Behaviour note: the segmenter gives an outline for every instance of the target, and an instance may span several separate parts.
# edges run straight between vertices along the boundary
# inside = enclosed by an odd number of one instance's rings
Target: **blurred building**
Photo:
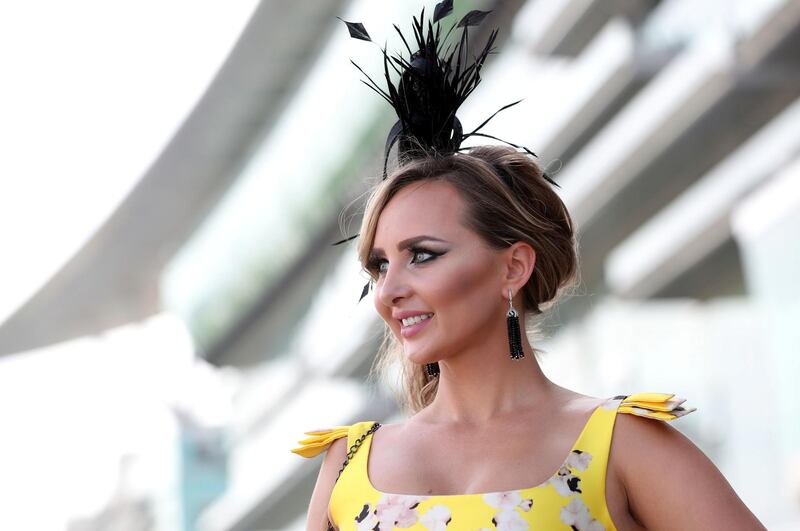
[[[468,130],[508,101],[526,100],[494,118],[489,133],[532,148],[561,186],[559,191],[579,227],[582,289],[545,316],[544,371],[559,384],[599,397],[645,391],[677,392],[699,410],[675,424],[713,459],[741,497],[770,530],[800,527],[800,358],[800,281],[800,53],[800,3],[796,0],[527,0],[457,2],[456,16],[472,9],[493,9],[484,29],[501,26],[500,54],[487,61],[482,82],[459,116]],[[167,309],[185,318],[202,358],[242,373],[233,418],[222,446],[228,457],[224,467],[212,444],[210,491],[226,489],[210,503],[206,494],[184,496],[201,513],[196,528],[205,531],[305,529],[305,513],[321,460],[306,460],[289,452],[304,431],[370,419],[390,422],[399,415],[387,391],[366,380],[383,327],[369,300],[357,302],[366,277],[360,272],[353,245],[330,245],[358,231],[364,189],[380,174],[383,143],[393,118],[387,105],[361,85],[349,56],[370,72],[378,71],[380,55],[373,46],[350,39],[337,17],[363,22],[377,42],[390,38],[391,24],[409,22],[421,3],[326,0],[312,4],[263,2],[206,95],[128,200],[76,258],[0,329],[0,343],[9,353],[100,330]],[[38,333],[43,318],[56,324]]]
[[[137,491],[131,477],[132,470],[135,466],[136,457],[128,455],[121,459],[117,486],[106,506],[101,512],[93,516],[74,520],[69,526],[68,531],[106,531],[112,529],[116,531],[155,531],[154,514],[150,500],[146,494]]]

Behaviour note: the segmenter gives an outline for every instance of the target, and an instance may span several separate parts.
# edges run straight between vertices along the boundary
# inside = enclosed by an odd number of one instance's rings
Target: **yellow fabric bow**
[[[343,437],[347,437],[350,426],[338,426],[334,428],[304,432],[304,433],[311,436],[297,442],[302,446],[291,450],[292,452],[307,458],[312,458],[324,451],[337,439]]]
[[[677,397],[673,394],[645,392],[631,395],[624,399],[620,405],[618,412],[637,415],[661,420],[670,421],[695,411],[696,407],[686,408],[681,405],[686,399]]]

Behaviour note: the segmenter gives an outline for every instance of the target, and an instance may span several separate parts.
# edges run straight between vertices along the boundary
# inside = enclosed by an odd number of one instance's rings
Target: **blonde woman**
[[[387,89],[369,85],[394,106],[398,119],[387,140],[386,157],[396,144],[401,164],[375,187],[368,200],[358,243],[359,259],[372,280],[374,308],[386,324],[387,339],[378,357],[379,369],[396,362],[402,366],[404,422],[384,426],[372,420],[310,432],[294,452],[308,458],[326,452],[308,510],[308,530],[385,531],[395,529],[450,531],[502,530],[755,530],[763,528],[715,466],[692,442],[666,422],[694,411],[671,393],[642,392],[611,397],[590,397],[563,387],[545,377],[526,332],[525,322],[552,306],[577,281],[578,263],[574,225],[551,180],[535,163],[531,151],[495,146],[461,148],[461,142],[482,128],[464,135],[455,111],[480,81],[479,71],[496,35],[495,29],[473,63],[467,65],[467,28],[478,26],[488,13],[472,10],[450,29],[463,28],[460,42],[451,48],[443,46],[438,22],[452,13],[452,0],[437,4],[431,24],[414,18],[415,53],[404,38],[410,58],[385,56]],[[363,24],[347,22],[351,37],[371,41]],[[401,74],[397,87],[391,83],[390,66]]]
[[[521,335],[523,358],[512,358],[507,322],[510,304],[520,315],[520,320],[551,305],[576,278],[577,260],[572,222],[565,207],[531,158],[511,148],[494,147],[473,148],[470,152],[416,160],[399,169],[373,191],[363,222],[358,250],[363,266],[375,278],[374,305],[389,331],[390,342],[382,354],[383,365],[398,359],[404,368],[405,409],[412,414],[402,423],[381,426],[371,420],[310,433],[295,452],[310,458],[327,449],[308,511],[308,530],[326,530],[329,521],[339,531],[408,529],[415,530],[538,530],[747,530],[764,529],[711,461],[688,439],[665,422],[693,411],[671,394],[650,393],[604,398],[589,397],[557,385],[543,374],[526,334]],[[351,458],[338,476],[349,450]]]

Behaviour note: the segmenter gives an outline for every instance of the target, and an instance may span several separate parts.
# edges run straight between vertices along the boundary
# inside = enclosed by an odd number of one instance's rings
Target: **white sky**
[[[71,2],[33,1],[0,3],[0,252],[0,322],[4,321],[74,254],[111,213],[160,152],[203,93],[235,42],[257,3],[253,0],[235,2],[174,0],[167,2],[141,0],[136,2],[77,0]]]

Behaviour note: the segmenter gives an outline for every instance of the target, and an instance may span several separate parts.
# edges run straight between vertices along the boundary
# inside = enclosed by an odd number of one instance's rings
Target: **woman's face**
[[[377,276],[374,294],[374,304],[381,317],[388,323],[397,339],[403,344],[405,355],[415,363],[427,363],[444,359],[481,343],[489,326],[505,325],[505,310],[508,304],[503,295],[501,253],[488,247],[478,235],[460,224],[466,206],[454,186],[442,181],[425,181],[406,186],[391,199],[380,215],[368,266]],[[416,324],[403,324],[399,318],[407,315],[434,315]]]

